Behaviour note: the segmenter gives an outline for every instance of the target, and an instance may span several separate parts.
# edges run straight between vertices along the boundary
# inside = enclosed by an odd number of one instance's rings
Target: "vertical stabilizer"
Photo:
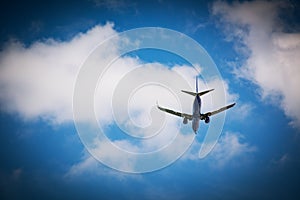
[[[196,93],[198,93],[198,77],[196,75]]]

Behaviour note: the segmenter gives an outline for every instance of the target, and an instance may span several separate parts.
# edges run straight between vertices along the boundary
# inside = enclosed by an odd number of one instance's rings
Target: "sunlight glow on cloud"
[[[279,105],[287,116],[291,118],[291,125],[300,128],[300,109],[299,105],[300,99],[299,87],[300,83],[300,33],[289,33],[285,31],[281,24],[281,19],[279,19],[280,9],[288,5],[282,1],[259,1],[245,2],[241,3],[237,2],[229,3],[218,1],[213,4],[212,14],[218,16],[226,35],[227,39],[235,42],[237,52],[241,53],[247,60],[235,68],[235,73],[238,77],[246,79],[251,81],[260,87],[260,94],[263,101],[271,102],[275,105]]]

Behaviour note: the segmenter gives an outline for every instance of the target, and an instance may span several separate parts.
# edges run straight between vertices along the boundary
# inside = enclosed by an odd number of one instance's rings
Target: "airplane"
[[[181,117],[183,117],[183,124],[187,124],[188,120],[193,122],[192,123],[192,129],[196,135],[199,128],[199,124],[200,120],[204,120],[206,124],[210,122],[210,117],[214,115],[224,111],[231,108],[236,104],[234,103],[226,106],[214,111],[205,113],[201,113],[201,100],[200,96],[204,95],[205,94],[214,90],[215,89],[205,90],[207,91],[198,92],[198,79],[196,76],[196,92],[193,92],[182,90],[181,91],[190,95],[195,96],[194,102],[193,105],[193,115],[174,111],[168,108],[160,107],[157,102],[157,108],[162,111]]]

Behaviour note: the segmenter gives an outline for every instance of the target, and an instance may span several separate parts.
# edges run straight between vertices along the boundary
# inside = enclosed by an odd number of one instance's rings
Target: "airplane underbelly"
[[[192,128],[196,133],[198,131],[199,127],[199,119],[194,118],[192,121]]]
[[[200,115],[201,103],[201,99],[199,102],[196,97],[193,104],[193,115]]]

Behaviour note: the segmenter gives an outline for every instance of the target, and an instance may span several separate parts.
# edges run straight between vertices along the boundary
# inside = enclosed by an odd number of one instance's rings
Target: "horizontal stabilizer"
[[[201,96],[205,94],[214,90],[215,89],[211,89],[206,91],[200,92],[199,91],[198,95]]]
[[[183,92],[191,95],[194,96],[198,95],[201,96],[205,94],[214,90],[215,89],[212,89],[204,91],[197,93],[183,90],[180,90]]]
[[[193,96],[196,96],[197,94],[197,93],[183,90],[180,90],[183,92],[189,94]]]

